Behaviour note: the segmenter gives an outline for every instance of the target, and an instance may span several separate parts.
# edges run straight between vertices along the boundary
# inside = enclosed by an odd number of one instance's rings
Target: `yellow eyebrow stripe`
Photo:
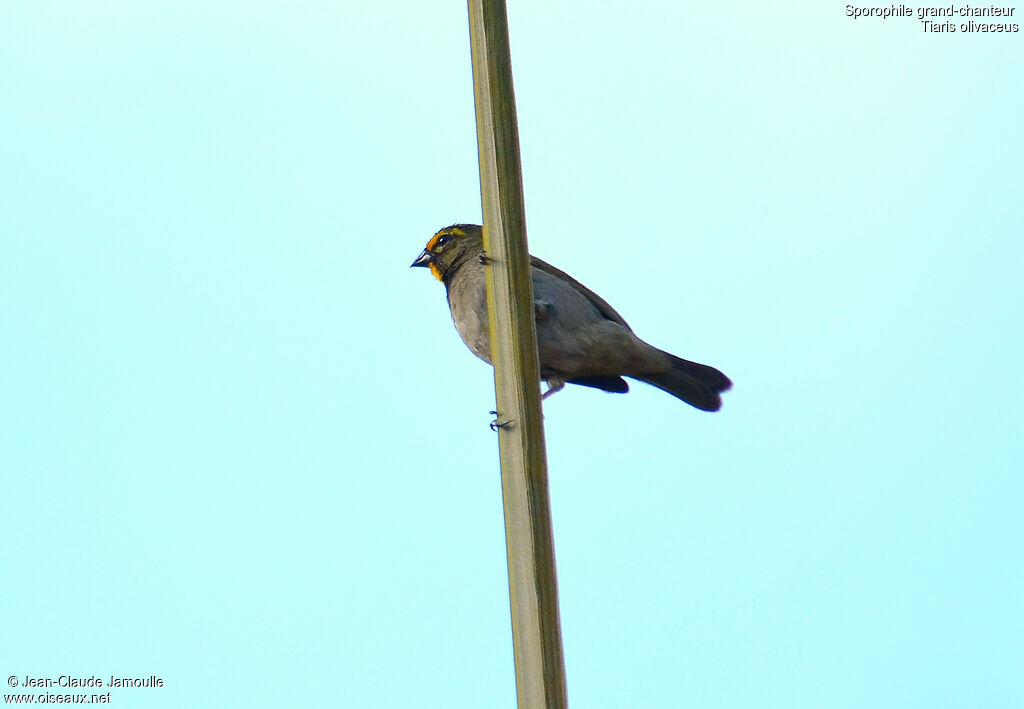
[[[465,232],[461,229],[453,227],[451,228],[446,228],[439,231],[428,241],[426,248],[428,251],[432,251],[438,240],[442,236],[446,234],[450,234],[453,236],[458,237],[465,236]]]

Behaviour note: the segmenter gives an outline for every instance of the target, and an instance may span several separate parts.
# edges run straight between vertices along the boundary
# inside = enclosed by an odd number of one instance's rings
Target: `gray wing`
[[[591,302],[605,318],[621,325],[632,332],[629,326],[619,313],[602,298],[572,277],[537,257],[531,256],[531,265],[557,278],[565,281],[581,293]]]

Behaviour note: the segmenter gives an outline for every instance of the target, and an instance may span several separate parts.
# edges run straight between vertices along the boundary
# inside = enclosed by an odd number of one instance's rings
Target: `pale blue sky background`
[[[38,1],[5,4],[0,13],[0,544],[0,676],[162,676],[164,690],[113,690],[119,707],[513,707],[514,695],[503,536],[490,369],[465,350],[450,323],[441,285],[408,265],[439,226],[480,218],[466,8],[460,3]],[[1023,228],[1022,35],[925,35],[916,20],[849,20],[841,3],[509,3],[531,249],[607,297],[645,340],[724,370],[736,381],[720,414],[703,414],[639,382],[627,397],[570,387],[545,405],[570,703],[575,707],[1024,707],[1024,571],[1022,567]]]

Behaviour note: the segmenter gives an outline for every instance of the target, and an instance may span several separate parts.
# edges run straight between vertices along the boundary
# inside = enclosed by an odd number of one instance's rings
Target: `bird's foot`
[[[488,265],[493,262],[493,259],[484,252],[481,252],[478,256],[478,260],[481,265]]]
[[[490,422],[489,426],[492,431],[496,432],[500,429],[506,428],[512,424],[511,420],[502,421],[497,417],[498,411],[490,411],[489,413],[495,416],[496,418]]]

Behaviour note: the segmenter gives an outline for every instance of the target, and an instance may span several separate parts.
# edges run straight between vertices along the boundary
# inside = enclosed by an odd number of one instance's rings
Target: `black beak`
[[[420,255],[413,262],[410,267],[427,267],[433,262],[433,255],[428,250],[424,249]]]

